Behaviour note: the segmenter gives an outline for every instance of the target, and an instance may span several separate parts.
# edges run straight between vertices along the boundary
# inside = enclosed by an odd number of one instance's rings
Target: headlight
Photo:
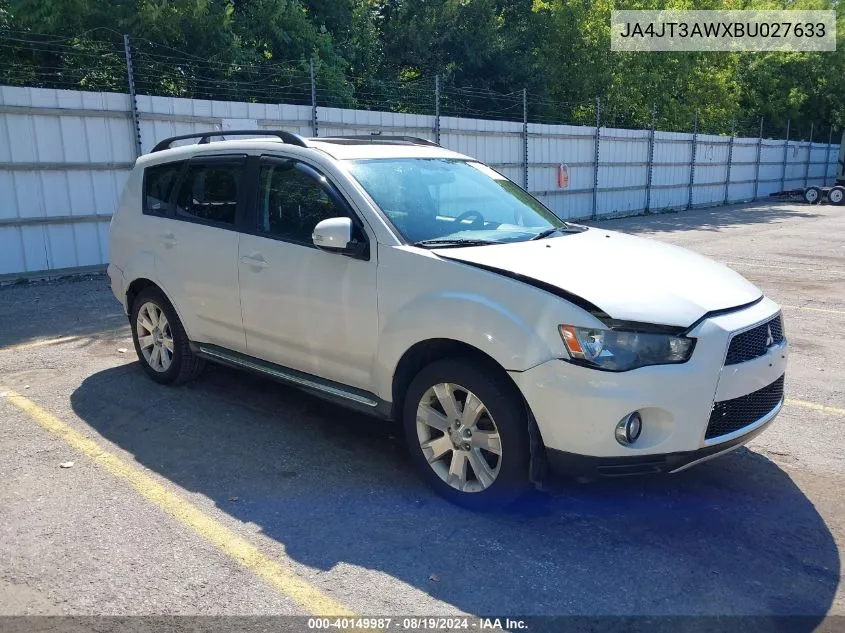
[[[612,371],[625,371],[645,366],[686,362],[690,357],[694,347],[695,339],[665,334],[620,331],[597,328],[585,328],[566,325],[559,325],[560,334],[572,358],[586,365]]]

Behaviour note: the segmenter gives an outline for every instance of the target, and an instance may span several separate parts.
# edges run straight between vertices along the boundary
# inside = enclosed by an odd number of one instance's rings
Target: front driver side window
[[[287,162],[273,162],[261,166],[260,179],[258,229],[260,233],[290,241],[310,245],[312,241],[312,232],[317,223],[328,218],[349,216],[346,210],[336,204],[327,191],[325,183],[298,169],[293,161]]]

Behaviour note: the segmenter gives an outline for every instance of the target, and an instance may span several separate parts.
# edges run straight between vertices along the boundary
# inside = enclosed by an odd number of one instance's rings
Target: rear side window
[[[147,168],[144,173],[144,185],[143,208],[144,213],[159,214],[167,214],[170,197],[183,167],[185,162],[166,163]]]
[[[234,225],[240,190],[244,163],[226,163],[215,161],[207,164],[199,163],[190,163],[182,181],[176,198],[175,213],[176,217],[226,225]]]

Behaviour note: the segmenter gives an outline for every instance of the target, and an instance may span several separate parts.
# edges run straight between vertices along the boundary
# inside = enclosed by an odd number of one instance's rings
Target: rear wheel
[[[167,299],[157,287],[147,287],[134,298],[130,318],[135,349],[144,370],[154,380],[163,384],[178,384],[192,379],[199,375],[204,367],[204,361],[196,356],[190,349],[190,343],[177,314]]]
[[[529,471],[528,418],[526,408],[515,387],[502,372],[479,366],[470,360],[457,358],[434,362],[422,370],[411,383],[405,400],[403,419],[407,441],[413,459],[423,477],[437,493],[455,503],[474,509],[487,509],[505,506],[523,494],[529,487]]]
[[[845,200],[845,187],[841,186],[835,186],[828,192],[828,198],[831,204],[838,206],[841,206]]]
[[[812,186],[805,189],[803,195],[804,201],[809,204],[814,204],[818,203],[822,198],[821,191],[818,187]]]

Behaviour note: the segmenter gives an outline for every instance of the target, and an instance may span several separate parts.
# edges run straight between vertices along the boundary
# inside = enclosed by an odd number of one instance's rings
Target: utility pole
[[[317,103],[316,78],[314,58],[312,56],[309,61],[310,75],[312,108],[311,121],[312,136],[317,138],[318,134]]]
[[[785,190],[785,185],[787,166],[790,129],[791,120],[787,118],[786,138],[784,147],[784,151],[782,168],[781,187],[781,191]]]
[[[807,159],[805,165],[803,185],[806,188],[808,184],[809,171],[813,147],[814,123],[811,123],[810,130],[810,138],[808,146],[808,150]]]
[[[142,152],[142,146],[137,103],[133,61],[132,56],[130,39],[128,34],[124,34],[123,39],[126,62],[131,114],[133,129],[133,139],[137,157],[141,156]]]
[[[597,199],[599,175],[600,147],[601,136],[600,132],[601,122],[601,99],[596,97],[596,119],[594,153],[594,178],[592,194],[592,209],[591,216],[594,220],[597,216]]]
[[[527,192],[528,188],[528,121],[527,98],[527,89],[523,87],[523,129],[522,133],[523,139],[523,187]]]
[[[695,169],[697,150],[698,120],[698,111],[696,111],[694,117],[694,130],[692,139],[691,156],[690,171],[688,193],[688,198],[687,209],[691,208],[693,203],[693,197],[695,173]]]
[[[833,126],[831,125],[830,127],[828,144],[825,165],[825,173],[824,180],[826,184],[829,175],[831,158],[831,154],[833,133]]]
[[[759,180],[760,164],[763,129],[764,118],[761,116],[760,120],[759,131],[755,164],[755,180],[754,195],[753,199],[756,200],[758,196],[759,188]]]
[[[435,76],[435,128],[434,126],[435,142],[439,145],[440,143],[440,101],[441,97],[440,78],[439,74]]]
[[[655,144],[656,118],[657,108],[656,103],[653,103],[652,110],[651,124],[649,136],[648,147],[647,170],[646,193],[645,209],[646,213],[650,211],[651,193],[653,174],[654,150]]]
[[[726,178],[723,204],[727,205],[729,201],[729,190],[731,182],[731,178],[733,153],[736,125],[736,119],[735,116],[732,120],[731,134],[728,147],[728,157]]]

